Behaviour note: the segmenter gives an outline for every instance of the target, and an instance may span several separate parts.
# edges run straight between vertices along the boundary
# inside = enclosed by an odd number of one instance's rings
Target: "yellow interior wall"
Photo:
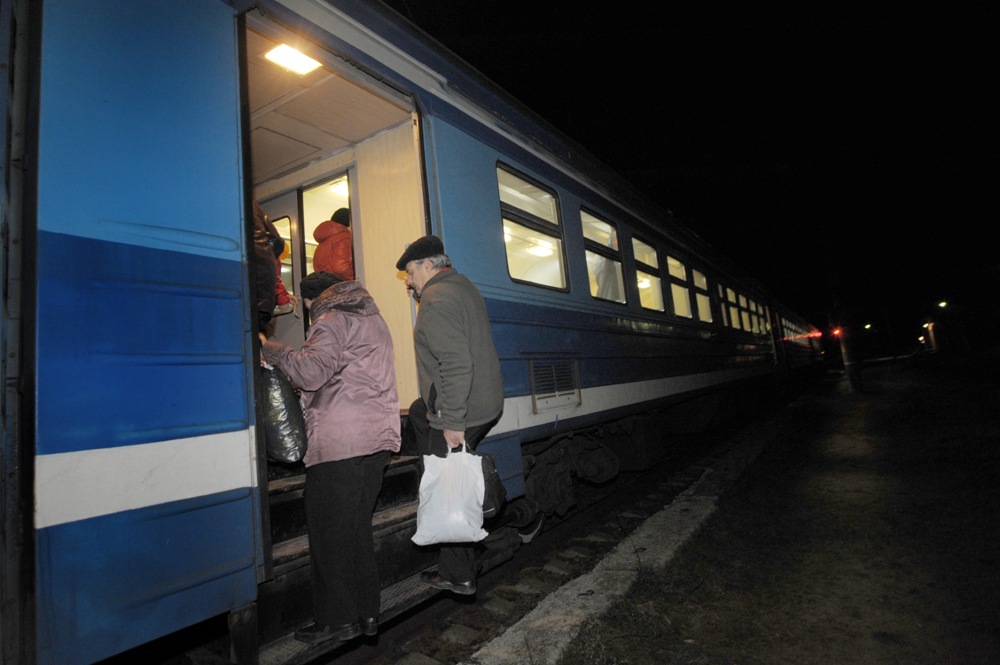
[[[355,146],[356,174],[355,188],[357,200],[352,202],[359,223],[351,225],[355,233],[356,271],[378,305],[393,337],[397,383],[401,409],[407,409],[418,394],[412,330],[414,313],[412,302],[405,287],[405,274],[395,269],[395,263],[408,243],[425,234],[424,208],[417,128],[415,118],[413,123],[392,129]]]

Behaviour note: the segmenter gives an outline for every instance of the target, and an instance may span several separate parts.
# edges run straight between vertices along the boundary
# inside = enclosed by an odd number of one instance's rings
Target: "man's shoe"
[[[375,636],[378,631],[378,617],[361,617],[359,621],[360,628],[362,633],[367,636]]]
[[[309,644],[319,644],[332,640],[343,641],[347,641],[361,635],[361,629],[358,623],[355,623],[333,626],[324,625],[313,623],[295,632],[294,636],[296,640]]]
[[[452,582],[444,578],[436,571],[425,571],[420,574],[420,580],[424,583],[436,588],[462,595],[474,595],[476,592],[476,586],[474,581],[460,583]]]

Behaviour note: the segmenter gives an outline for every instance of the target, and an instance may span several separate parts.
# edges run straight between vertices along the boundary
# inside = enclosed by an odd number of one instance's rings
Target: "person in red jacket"
[[[318,244],[313,257],[313,270],[319,272],[329,272],[337,275],[346,280],[355,280],[353,258],[352,236],[350,229],[350,210],[346,208],[340,208],[326,221],[317,226],[313,235]]]

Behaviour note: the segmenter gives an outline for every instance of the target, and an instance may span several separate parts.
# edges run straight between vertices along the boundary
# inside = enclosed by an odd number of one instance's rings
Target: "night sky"
[[[637,185],[713,246],[742,265],[789,305],[823,329],[835,321],[866,322],[898,340],[915,341],[921,320],[944,298],[963,311],[969,328],[996,327],[1000,269],[991,229],[997,225],[998,79],[994,50],[1000,26],[1000,2],[965,9],[942,5],[923,10],[901,2],[880,9],[875,1],[853,8],[845,3],[616,3],[470,0],[388,0],[388,4],[598,158]]]

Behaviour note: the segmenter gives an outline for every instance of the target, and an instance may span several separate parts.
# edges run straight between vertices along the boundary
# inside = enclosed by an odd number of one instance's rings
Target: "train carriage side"
[[[83,30],[79,2],[47,0],[42,3],[15,3],[19,27],[28,26],[38,59],[26,67],[38,106],[27,104],[28,157],[14,168],[25,168],[24,222],[14,221],[25,238],[25,299],[19,349],[21,426],[15,440],[5,424],[5,452],[16,448],[30,463],[17,468],[22,495],[34,498],[26,508],[28,533],[18,533],[20,568],[34,571],[34,590],[20,593],[17,610],[4,609],[4,651],[13,661],[68,664],[92,662],[254,600],[260,544],[248,282],[246,273],[237,46],[232,6],[201,0],[138,4],[121,0],[88,2]]]
[[[674,426],[691,427],[690,419],[711,420],[722,388],[773,378],[776,361],[764,299],[754,298],[687,242],[670,233],[674,222],[667,215],[647,223],[588,178],[485,129],[472,128],[443,114],[424,118],[435,141],[435,167],[441,236],[454,263],[480,285],[493,317],[495,338],[503,365],[506,395],[504,414],[490,438],[514,436],[522,446],[630,415],[688,402],[684,421],[664,415]],[[591,446],[598,466],[606,455],[599,447]]]

